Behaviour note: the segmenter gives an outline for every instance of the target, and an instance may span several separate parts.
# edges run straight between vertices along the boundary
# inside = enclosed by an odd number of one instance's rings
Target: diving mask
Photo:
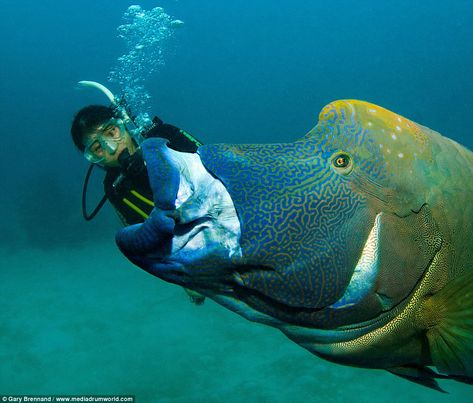
[[[100,126],[94,133],[90,135],[84,150],[84,156],[90,163],[101,163],[105,158],[106,152],[111,155],[115,154],[119,145],[125,138],[126,129],[122,119],[112,118]]]

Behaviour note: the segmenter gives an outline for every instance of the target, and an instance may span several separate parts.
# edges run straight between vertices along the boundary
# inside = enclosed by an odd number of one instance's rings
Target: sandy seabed
[[[130,264],[111,241],[45,250],[27,248],[2,250],[0,289],[1,300],[0,323],[0,394],[118,394],[135,395],[138,402],[402,402],[473,402],[473,387],[453,382],[440,382],[450,394],[442,394],[400,379],[384,371],[366,370],[335,365],[317,358],[287,339],[277,330],[250,322],[208,300],[201,306],[192,305],[182,289],[153,277]]]

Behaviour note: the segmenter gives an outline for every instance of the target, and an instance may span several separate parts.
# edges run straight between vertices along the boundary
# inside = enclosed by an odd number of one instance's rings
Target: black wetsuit
[[[130,156],[127,152],[123,152],[119,157],[120,167],[114,168],[108,168],[104,181],[104,190],[108,199],[112,204],[124,224],[129,225],[143,222],[150,213],[153,207],[153,197],[147,173],[140,150]],[[168,146],[177,151],[194,153],[201,144],[198,140],[184,131],[174,126],[162,122],[159,118],[155,117],[152,126],[144,135],[145,138],[156,137],[164,138],[169,140]]]

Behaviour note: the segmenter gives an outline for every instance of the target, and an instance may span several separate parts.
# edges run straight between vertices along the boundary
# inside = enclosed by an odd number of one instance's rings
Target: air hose
[[[83,186],[82,195],[82,212],[83,216],[86,221],[90,221],[96,216],[103,206],[107,200],[107,196],[105,194],[94,209],[91,214],[87,214],[87,190],[90,177],[95,165],[91,164],[88,169],[85,177]]]
[[[135,125],[136,130],[128,130],[137,144],[141,144],[143,138],[139,129],[127,111],[125,100],[119,101],[107,87],[95,81],[79,81],[78,85],[82,87],[88,87],[95,88],[102,92],[109,100],[115,109],[116,113],[120,115],[126,125],[131,123]],[[85,220],[90,221],[97,215],[107,200],[107,196],[105,194],[91,213],[92,214],[88,214],[87,209],[87,192],[89,180],[95,165],[91,164],[88,169],[84,181],[82,195],[82,213]]]

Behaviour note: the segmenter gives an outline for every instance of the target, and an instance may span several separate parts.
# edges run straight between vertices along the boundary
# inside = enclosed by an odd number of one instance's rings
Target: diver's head
[[[98,164],[105,167],[115,167],[119,166],[118,158],[126,148],[130,154],[134,153],[136,146],[121,119],[117,117],[114,108],[97,105],[91,105],[81,109],[75,116],[72,123],[71,130],[72,139],[77,148],[81,151],[89,162]]]

